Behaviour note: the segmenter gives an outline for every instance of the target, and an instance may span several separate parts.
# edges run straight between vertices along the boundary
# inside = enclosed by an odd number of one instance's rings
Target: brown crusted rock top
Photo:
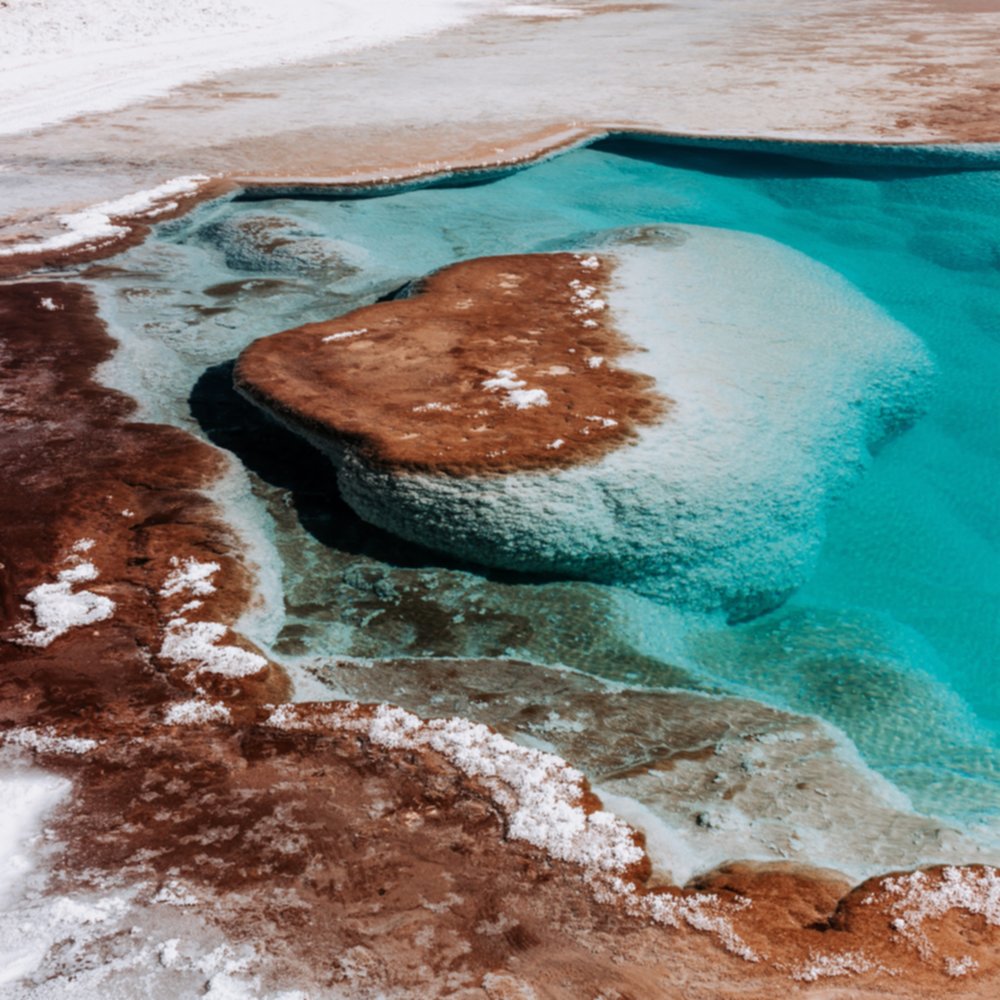
[[[594,255],[557,253],[483,258],[451,266],[425,279],[415,297],[372,305],[331,321],[311,324],[258,340],[241,354],[235,377],[238,390],[283,420],[335,447],[346,444],[361,450],[368,459],[401,468],[454,473],[521,470],[568,466],[592,459],[628,442],[639,426],[657,421],[669,403],[655,391],[652,378],[614,364],[631,346],[614,325],[603,294],[611,278],[611,262]]]

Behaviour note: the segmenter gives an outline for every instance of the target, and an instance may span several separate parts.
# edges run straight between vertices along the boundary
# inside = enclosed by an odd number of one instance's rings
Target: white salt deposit
[[[1000,926],[1000,870],[992,867],[974,868],[949,866],[943,869],[939,878],[922,871],[916,871],[885,880],[881,891],[866,898],[865,904],[887,905],[892,916],[892,929],[915,944],[926,957],[933,950],[923,930],[924,921],[939,918],[950,910],[960,910],[980,916],[990,925]]]
[[[675,884],[684,885],[696,874],[711,867],[714,859],[706,858],[705,846],[690,827],[684,829],[667,821],[638,799],[612,792],[603,787],[594,787],[595,791],[607,807],[637,830],[642,832],[646,839],[646,851],[658,873],[669,876]],[[729,857],[719,858],[719,862],[726,861]]]
[[[538,406],[549,406],[549,398],[545,389],[513,389],[506,394],[503,404],[505,406],[512,406],[518,409],[525,409]]]
[[[159,653],[160,657],[173,663],[191,665],[195,672],[212,673],[230,677],[243,677],[257,673],[266,668],[269,663],[264,657],[234,645],[218,644],[229,631],[228,627],[218,622],[189,622],[181,616],[168,621]]]
[[[205,596],[215,592],[216,589],[210,578],[221,569],[217,562],[201,562],[191,557],[181,560],[176,556],[171,558],[170,563],[173,568],[169,574],[160,590],[160,596],[168,597],[183,593]]]
[[[342,332],[322,337],[322,343],[327,343],[340,341],[357,337],[362,335],[368,332],[367,328],[363,328],[354,330]]]
[[[625,823],[606,811],[586,812],[583,807],[583,775],[559,757],[517,744],[480,724],[457,718],[424,721],[403,709],[381,704],[370,718],[353,706],[331,710],[327,721],[338,728],[362,729],[375,744],[391,749],[429,749],[440,753],[466,775],[483,781],[507,817],[510,836],[530,842],[557,858],[577,863],[596,872],[622,872],[643,858],[643,851],[636,845],[632,831]],[[303,727],[292,705],[281,705],[272,712],[269,723],[280,728],[293,729]]]
[[[520,378],[515,371],[507,369],[500,369],[495,377],[482,381],[481,386],[490,392],[504,391],[504,397],[501,404],[506,407],[514,407],[518,409],[525,409],[535,406],[549,406],[549,399],[546,391],[542,389],[526,389],[527,382]]]
[[[199,597],[205,597],[217,592],[212,578],[221,568],[217,562],[204,562],[191,557],[182,558],[175,556],[170,559],[171,568],[159,592],[162,597],[198,595],[175,610],[165,626],[159,656],[173,663],[190,665],[196,673],[202,672],[231,677],[249,676],[267,668],[268,662],[264,657],[235,645],[219,642],[231,631],[227,625],[211,621],[190,621],[184,616],[204,606]],[[228,718],[226,706],[194,702],[188,702],[168,709],[166,722],[191,722]]]
[[[562,18],[579,17],[584,12],[577,8],[540,3],[538,4],[512,4],[502,8],[501,13],[514,17],[533,17]]]
[[[510,836],[530,842],[556,858],[582,865],[597,899],[622,906],[639,918],[674,927],[685,925],[716,935],[727,950],[750,962],[759,958],[735,931],[731,921],[732,914],[750,904],[728,904],[712,893],[646,894],[620,877],[646,853],[636,843],[632,827],[605,809],[588,814],[582,806],[583,775],[560,757],[542,750],[517,744],[481,725],[462,718],[424,720],[402,709],[381,704],[370,717],[354,703],[330,709],[323,722],[337,728],[362,731],[373,742],[389,749],[428,749],[440,753],[465,774],[483,782],[506,817]],[[302,717],[294,704],[276,706],[267,722],[285,730],[312,729],[314,720]],[[679,871],[695,867],[687,847],[680,838],[670,852]],[[627,803],[632,809],[645,812],[638,803]],[[661,823],[660,834],[670,837]]]
[[[640,429],[634,446],[620,448],[590,463],[562,470],[478,477],[385,472],[350,454],[336,457],[343,496],[364,519],[405,538],[484,564],[525,571],[564,574],[619,584],[684,608],[752,614],[775,604],[808,575],[824,535],[826,509],[871,463],[870,449],[921,411],[933,368],[920,341],[835,272],[787,246],[754,234],[695,226],[673,226],[629,243],[632,232],[610,234],[601,253],[615,267],[611,303],[614,323],[640,349],[621,364],[651,375],[671,406],[661,423]],[[488,392],[526,392],[526,380],[508,368],[482,383]],[[576,295],[581,308],[603,301]],[[584,423],[596,432],[609,416]]]
[[[891,972],[868,958],[862,951],[849,951],[835,954],[811,953],[809,961],[791,970],[791,978],[798,981],[814,982],[821,978],[825,978],[867,973],[877,969],[884,972]]]
[[[582,282],[578,279],[574,279],[569,282],[569,286],[572,290],[571,300],[574,304],[573,315],[586,317],[588,313],[605,311],[607,304],[604,299],[596,296],[596,287]],[[596,321],[588,318],[583,321],[586,326],[596,326]]]
[[[417,405],[412,408],[412,412],[451,412],[454,408],[452,404],[437,402],[427,402],[429,403]]]
[[[42,753],[82,755],[92,750],[99,745],[98,741],[89,738],[60,736],[52,728],[34,729],[21,727],[9,730],[0,737],[5,744]]]
[[[36,864],[36,846],[39,841],[44,819],[69,793],[71,785],[67,779],[34,769],[22,768],[6,768],[0,772],[0,794],[4,807],[0,814],[0,903],[6,903],[16,891],[23,878]],[[0,959],[4,953],[0,945]]]
[[[60,216],[58,221],[67,231],[40,241],[27,241],[0,248],[0,257],[26,253],[38,253],[69,249],[78,246],[99,244],[126,235],[128,228],[112,220],[129,217],[158,215],[175,207],[177,203],[169,200],[174,197],[193,193],[208,178],[202,175],[192,175],[172,179],[152,188]]]
[[[685,924],[695,929],[714,934],[728,951],[749,962],[757,962],[761,958],[736,932],[730,919],[733,913],[751,906],[748,900],[740,904],[724,902],[714,893],[670,894],[640,894],[634,885],[614,876],[609,876],[594,882],[597,899],[622,906],[632,915],[667,926],[679,927]]]
[[[945,959],[945,970],[948,975],[954,978],[958,978],[964,976],[978,968],[978,964],[969,954],[958,958],[949,957]]]
[[[251,946],[227,941],[213,922],[218,900],[197,898],[188,885],[173,879],[155,893],[144,883],[71,895],[26,893],[0,910],[0,1000],[73,1000],[96,997],[162,997],[229,996],[249,1000],[305,1000],[304,993],[262,990],[259,975],[268,962]]]
[[[72,564],[59,572],[55,583],[39,584],[26,594],[27,605],[33,613],[35,626],[22,622],[16,627],[14,641],[22,645],[44,647],[73,628],[92,624],[111,618],[116,606],[110,598],[85,589],[74,589],[78,584],[90,582],[98,578],[99,574],[93,563],[80,560],[77,555],[71,555],[68,560]],[[93,547],[93,540],[84,539],[74,545],[74,552],[84,552]]]
[[[178,85],[240,68],[271,65],[377,45],[459,24],[500,4],[495,0],[422,0],[421,4],[398,0],[288,0],[280,5],[267,0],[104,0],[59,0],[58,4],[15,0],[0,7],[0,107],[4,108],[0,134],[21,131],[88,112],[105,111],[163,93]]]
[[[164,720],[167,724],[174,725],[180,724],[189,725],[220,721],[227,722],[231,720],[231,712],[222,702],[210,702],[200,699],[194,699],[172,705],[165,714]]]
[[[499,390],[511,390],[525,387],[527,383],[518,377],[515,371],[507,369],[500,369],[495,377],[485,380],[481,383],[482,387],[492,392]]]

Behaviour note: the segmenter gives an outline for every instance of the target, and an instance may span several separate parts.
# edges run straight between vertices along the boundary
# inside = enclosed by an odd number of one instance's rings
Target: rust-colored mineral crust
[[[595,255],[560,253],[484,258],[453,265],[422,281],[415,296],[359,309],[333,321],[311,324],[258,340],[242,353],[235,374],[236,386],[254,402],[336,451],[348,445],[373,461],[401,469],[463,474],[564,467],[596,458],[634,438],[636,428],[659,419],[670,403],[656,392],[654,379],[614,363],[633,347],[614,326],[603,295],[612,278],[610,262]]]
[[[995,999],[1000,979],[1000,919],[996,870],[972,866],[874,879],[854,890],[830,873],[784,866],[731,865],[686,888],[650,885],[644,859],[601,874],[570,859],[559,860],[510,828],[516,801],[493,781],[476,776],[413,715],[403,720],[412,738],[395,742],[376,727],[379,709],[334,704],[272,709],[290,693],[283,673],[229,628],[250,599],[250,577],[213,505],[199,491],[223,468],[218,452],[175,429],[131,422],[132,403],[92,381],[93,370],[112,348],[87,291],[69,284],[41,281],[0,287],[4,435],[0,438],[3,612],[0,648],[0,731],[40,765],[74,779],[75,796],[50,822],[61,847],[47,891],[66,896],[94,891],[131,893],[129,919],[169,911],[160,926],[209,927],[233,944],[256,948],[252,972],[266,990],[301,988],[308,996],[387,995],[493,1000],[529,996],[567,1000],[598,996],[650,1000],[772,1000],[777,991],[791,996]],[[85,588],[101,614],[48,637],[37,591],[67,572],[67,588]],[[121,969],[139,936],[111,920],[76,929],[90,936],[88,962]],[[60,962],[61,940],[47,955],[44,989],[72,989],[94,969]],[[172,981],[167,940],[161,958],[133,975]],[[576,810],[592,817],[598,803],[581,781]],[[94,741],[81,752],[60,749],[65,736]]]

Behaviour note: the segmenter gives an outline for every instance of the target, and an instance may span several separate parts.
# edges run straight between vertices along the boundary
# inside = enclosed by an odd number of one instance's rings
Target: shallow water
[[[141,399],[146,417],[183,424],[234,452],[251,472],[257,511],[282,557],[284,619],[270,646],[279,657],[508,656],[564,663],[628,683],[732,691],[830,719],[849,733],[869,763],[903,787],[919,808],[960,818],[971,825],[1000,818],[1000,685],[995,684],[1000,586],[1000,404],[995,388],[1000,370],[1000,171],[949,172],[824,164],[753,153],[609,141],[483,184],[416,189],[367,198],[241,200],[205,206],[119,258],[97,282],[106,315],[124,346],[105,376]],[[229,389],[227,362],[255,337],[366,304],[439,266],[484,254],[576,248],[610,227],[679,222],[751,231],[789,245],[841,273],[922,339],[937,360],[939,375],[928,415],[881,450],[864,479],[833,508],[816,573],[781,609],[740,626],[680,613],[614,588],[482,572],[394,540],[360,522],[338,498],[332,468],[306,445],[264,422]],[[265,215],[293,221],[289,226],[247,236],[245,222]]]

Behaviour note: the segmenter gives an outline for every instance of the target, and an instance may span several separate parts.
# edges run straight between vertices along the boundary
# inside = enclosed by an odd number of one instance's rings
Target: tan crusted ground
[[[235,372],[236,388],[282,420],[333,446],[352,446],[372,460],[405,469],[457,473],[565,466],[596,457],[634,437],[636,427],[658,419],[670,405],[655,392],[652,379],[615,364],[631,346],[614,325],[603,297],[614,265],[594,255],[559,253],[482,258],[449,267],[422,282],[417,295],[360,309],[334,320],[308,325],[258,340],[242,353]],[[520,403],[498,382],[545,393],[546,404]]]
[[[1000,72],[996,58],[1000,0],[838,0],[802,0],[795,4],[758,0],[727,6],[724,16],[715,2],[606,4],[593,0],[566,0],[582,16],[565,18],[488,17],[453,31],[298,66],[266,68],[197,83],[122,111],[91,115],[24,135],[4,136],[0,180],[0,244],[59,232],[53,210],[65,211],[151,187],[171,176],[202,172],[225,184],[362,182],[444,172],[457,168],[517,162],[552,147],[616,129],[708,136],[768,137],[790,142],[963,143],[1000,141]]]

